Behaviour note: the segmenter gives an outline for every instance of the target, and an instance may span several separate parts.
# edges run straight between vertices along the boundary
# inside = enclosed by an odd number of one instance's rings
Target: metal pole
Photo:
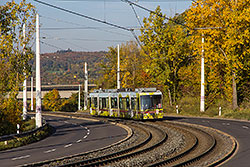
[[[34,103],[33,105],[33,77],[31,75],[31,97],[30,95],[31,99],[31,111],[35,110],[33,108]]]
[[[40,71],[40,49],[39,32],[39,16],[40,15],[36,14],[36,127],[41,127],[42,125],[42,118],[41,111],[42,113],[41,104],[41,88]]]
[[[80,99],[80,87],[81,85],[79,83],[79,89],[78,102],[78,110],[81,110]]]
[[[118,56],[117,65],[117,89],[120,89],[120,57],[119,48],[119,44],[117,47]]]
[[[84,93],[85,91],[84,100],[84,110],[87,110],[87,102],[88,88],[88,75],[87,66],[87,62],[85,62],[85,82],[84,87],[85,85],[85,89]]]
[[[200,107],[200,111],[203,112],[205,111],[205,79],[204,64],[204,34],[202,34],[202,49],[201,64],[201,98]]]
[[[24,77],[23,88],[23,120],[26,120],[27,114],[27,85],[26,74],[24,71],[24,75],[25,79]],[[25,41],[25,23],[23,26],[23,41]],[[25,54],[25,43],[23,49],[23,54]]]

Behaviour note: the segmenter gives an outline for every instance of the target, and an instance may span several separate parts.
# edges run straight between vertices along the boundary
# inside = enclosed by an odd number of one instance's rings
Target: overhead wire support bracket
[[[175,23],[183,26],[189,28],[189,27],[184,24],[178,22],[168,17],[164,16],[161,14],[156,13],[156,12],[146,8],[142,6],[137,4],[137,3],[132,2],[128,0],[120,0],[127,3],[131,5],[133,5],[137,7],[147,11],[151,13],[155,14],[160,17],[164,18]]]

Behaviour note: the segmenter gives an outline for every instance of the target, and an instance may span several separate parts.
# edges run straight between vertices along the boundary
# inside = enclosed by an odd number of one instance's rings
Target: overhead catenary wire
[[[50,37],[43,37],[45,36],[41,37],[41,39],[46,40],[46,39],[59,40],[63,42],[71,45],[75,47],[87,50],[89,49],[83,47],[70,42],[66,41],[67,39],[55,37],[53,37],[50,35],[46,33],[42,32],[42,34],[44,34]],[[60,49],[62,50],[61,47]],[[56,48],[55,46],[54,48]]]
[[[53,5],[39,0],[34,0],[34,1],[50,7],[60,10],[65,12],[70,13],[74,15],[75,15],[89,19],[97,22],[105,24],[121,29],[128,31],[133,31],[133,29],[131,29],[118,25],[108,22],[92,17],[82,14],[75,12],[71,10],[56,6],[57,5]]]
[[[63,49],[57,46],[50,44],[46,42],[44,42],[40,40],[39,39],[40,43],[41,43],[50,47],[58,49],[63,50]]]
[[[34,1],[50,7],[66,12],[71,14],[86,18],[87,19],[88,19],[101,23],[106,24],[110,26],[125,30],[126,31],[127,31],[131,32],[139,45],[141,46],[141,45],[137,37],[134,32],[134,29],[130,28],[128,28],[115,24],[109,22],[103,21],[99,19],[92,17],[82,14],[75,12],[71,10],[70,10],[60,7],[38,0],[34,0]]]
[[[71,2],[99,2],[103,1],[108,2],[113,2],[111,3],[115,2],[119,2],[121,0],[58,0],[56,1]],[[172,2],[181,1],[186,2],[184,1],[188,2],[193,0],[136,0],[134,1],[147,2],[161,2],[165,3]]]
[[[54,37],[45,37],[42,39],[49,39],[50,41],[50,39],[54,40],[52,39],[57,40],[75,40],[82,41],[86,41],[91,42],[89,41],[97,42],[101,41],[101,42],[105,41],[106,42],[128,42],[124,40],[108,40],[110,39],[103,40],[95,39],[81,38],[68,38]]]
[[[57,22],[60,22],[71,25],[82,26],[78,28],[79,27],[74,27],[77,29],[92,29],[96,30],[110,33],[119,35],[124,36],[131,37],[131,36],[119,32],[111,31],[104,29],[104,27],[92,27],[77,23],[69,21],[61,20],[63,19],[54,18],[42,15],[41,16],[41,17],[46,19],[53,20]],[[52,29],[58,30],[62,30],[65,28],[61,28],[61,27],[59,28],[40,28],[43,30],[54,30]]]

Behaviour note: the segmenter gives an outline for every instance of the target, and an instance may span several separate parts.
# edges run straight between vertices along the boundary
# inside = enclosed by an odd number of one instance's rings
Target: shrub
[[[59,91],[55,89],[52,89],[54,90],[47,92],[49,93],[46,93],[43,99],[43,102],[44,110],[56,111],[60,110],[61,102]]]
[[[4,135],[8,135],[14,133],[16,133],[16,128],[17,124],[20,124],[21,126],[22,121],[21,117],[22,113],[22,104],[15,98],[5,98],[7,99],[2,99],[2,101],[0,104],[0,136]]]
[[[64,99],[60,107],[60,110],[63,111],[70,112],[77,111],[78,109],[78,93],[73,93],[69,99]]]

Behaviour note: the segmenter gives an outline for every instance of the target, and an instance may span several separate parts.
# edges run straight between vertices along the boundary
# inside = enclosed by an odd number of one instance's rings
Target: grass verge
[[[54,130],[53,129],[49,124],[48,125],[47,123],[43,129],[39,130],[32,134],[24,137],[12,139],[13,140],[4,141],[0,142],[0,151],[5,150],[22,146],[39,141],[47,137],[52,134]]]
[[[200,112],[200,99],[195,97],[183,97],[182,99],[178,101],[178,108],[179,114],[177,114],[176,107],[175,105],[171,106],[167,104],[164,105],[164,110],[167,114],[176,115],[190,116],[203,117],[215,117],[230,118],[235,119],[250,120],[250,103],[248,102],[243,103],[239,106],[237,110],[232,110],[232,107],[230,103],[224,100],[219,100],[215,102],[212,104],[206,106],[206,108],[205,112]],[[219,107],[221,107],[221,116],[219,116]]]

